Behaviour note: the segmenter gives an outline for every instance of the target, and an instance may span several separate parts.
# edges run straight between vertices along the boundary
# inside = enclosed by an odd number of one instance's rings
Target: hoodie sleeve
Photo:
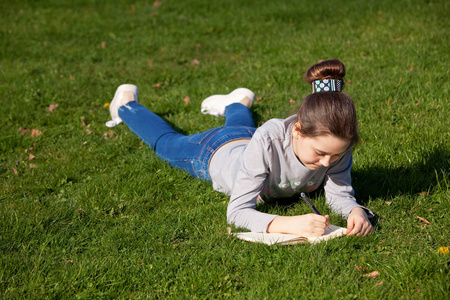
[[[262,131],[256,131],[243,154],[242,165],[237,174],[235,182],[232,189],[230,200],[227,211],[227,221],[231,224],[248,229],[255,232],[266,232],[268,226],[276,216],[271,214],[263,213],[256,210],[256,200],[263,187],[264,182],[270,171],[271,167],[271,162],[272,150],[269,136]]]

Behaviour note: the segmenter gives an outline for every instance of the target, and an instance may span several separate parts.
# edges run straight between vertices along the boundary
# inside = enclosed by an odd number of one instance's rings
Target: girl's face
[[[295,154],[302,164],[310,170],[315,170],[321,167],[328,167],[330,163],[335,161],[347,150],[350,145],[350,141],[344,140],[331,135],[325,135],[312,138],[302,136],[299,131],[298,131],[301,125],[297,122],[293,128],[293,149]]]

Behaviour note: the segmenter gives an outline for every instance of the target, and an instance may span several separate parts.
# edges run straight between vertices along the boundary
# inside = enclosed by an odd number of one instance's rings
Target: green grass
[[[158,8],[153,1],[44,0],[40,1],[1,1],[0,6],[0,296],[5,299],[40,298],[219,298],[258,299],[279,298],[364,299],[446,299],[450,290],[449,271],[450,255],[437,253],[439,248],[450,245],[449,198],[450,143],[449,98],[449,3],[445,1],[328,1],[320,4],[313,1],[163,0]],[[354,153],[353,182],[358,200],[376,213],[373,235],[362,238],[348,237],[317,245],[273,246],[250,244],[227,237],[226,209],[229,198],[212,190],[210,185],[169,167],[123,125],[110,130],[103,125],[110,115],[106,107],[119,83],[130,82],[140,86],[140,102],[163,117],[181,131],[190,134],[223,124],[223,120],[199,114],[200,103],[205,97],[244,86],[253,89],[261,100],[252,108],[257,123],[290,115],[311,88],[301,79],[305,70],[320,59],[340,58],[347,65],[346,90],[356,102],[362,140]],[[289,215],[309,212],[303,203],[287,205],[265,205],[262,210]],[[314,199],[319,209],[329,213],[321,192]],[[31,131],[22,133],[18,128],[40,130],[42,134],[32,138]],[[345,221],[332,213],[332,223],[345,226]],[[373,271],[380,272],[375,279],[362,276]],[[182,100],[187,96],[191,99],[187,106]],[[60,105],[50,113],[50,104]],[[426,225],[417,215],[431,222]]]

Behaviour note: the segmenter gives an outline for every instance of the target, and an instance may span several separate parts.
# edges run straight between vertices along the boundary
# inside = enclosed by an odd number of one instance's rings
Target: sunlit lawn
[[[449,1],[328,1],[322,4],[310,1],[205,1],[199,0],[177,1],[4,1],[0,3],[0,276],[0,296],[6,299],[37,298],[207,298],[404,299],[445,299],[449,293],[449,185],[450,147],[449,94]],[[106,107],[118,85],[127,82],[140,86],[139,101],[187,135],[224,124],[222,119],[200,114],[200,102],[208,96],[246,86],[258,95],[252,111],[258,125],[271,118],[284,118],[294,113],[302,98],[312,90],[303,80],[305,70],[320,59],[339,58],[347,65],[346,91],[356,102],[362,139],[354,153],[353,183],[358,200],[376,213],[373,235],[363,238],[347,237],[316,245],[268,246],[243,242],[227,236],[226,209],[229,197],[212,190],[211,184],[194,179],[159,160],[124,124],[110,130],[103,125],[110,115]],[[285,205],[273,203],[260,208],[266,212],[291,215],[310,212],[304,203]],[[330,214],[322,192],[313,197],[319,210]],[[332,223],[345,226],[345,220],[332,213]]]

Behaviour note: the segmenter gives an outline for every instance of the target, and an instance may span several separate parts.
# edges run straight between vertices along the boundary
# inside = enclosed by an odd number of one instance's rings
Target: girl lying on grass
[[[226,117],[225,126],[212,129],[202,133],[186,136],[179,133],[158,116],[137,102],[138,88],[129,84],[121,85],[117,90],[110,106],[112,120],[105,124],[111,128],[123,121],[132,131],[153,149],[158,156],[173,166],[185,170],[195,177],[212,182],[213,188],[231,196],[227,211],[228,222],[255,232],[272,232],[287,233],[302,236],[321,236],[329,223],[329,216],[310,214],[291,216],[279,216],[256,211],[256,205],[258,201],[291,196],[316,190],[323,181],[328,205],[335,211],[347,218],[347,235],[369,235],[373,230],[367,216],[374,216],[371,211],[357,204],[351,184],[352,146],[358,141],[356,112],[351,98],[342,91],[345,65],[337,59],[322,62],[309,68],[305,75],[306,81],[313,86],[313,93],[305,97],[296,115],[283,119],[271,119],[256,130],[250,109],[255,98],[254,92],[241,87],[226,95],[213,95],[204,100],[201,107],[202,113]]]

